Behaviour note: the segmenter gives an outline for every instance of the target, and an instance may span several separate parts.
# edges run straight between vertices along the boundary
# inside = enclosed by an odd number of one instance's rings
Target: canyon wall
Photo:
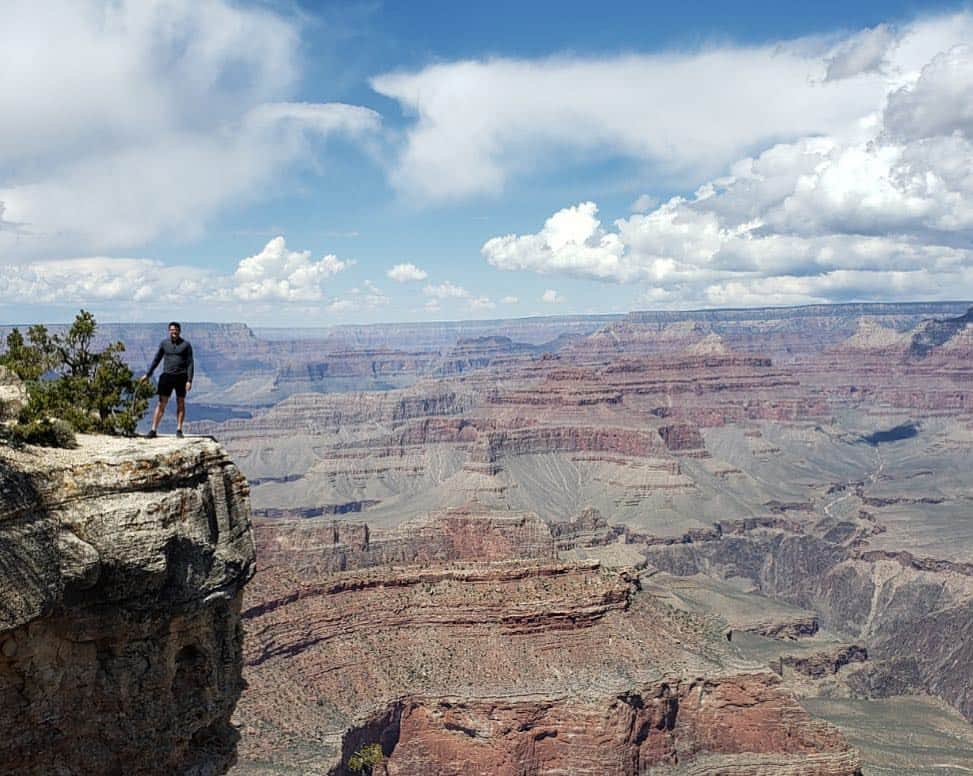
[[[834,728],[809,718],[772,672],[737,658],[718,629],[643,592],[637,569],[606,567],[596,561],[562,563],[550,558],[552,536],[535,516],[513,514],[506,526],[495,515],[447,513],[373,537],[315,519],[258,535],[265,562],[248,593],[246,671],[249,686],[235,717],[243,729],[241,775],[298,772],[349,774],[354,754],[371,745],[382,749],[382,762],[374,774],[457,776],[468,774],[641,774],[666,772],[848,776],[859,772],[859,757]],[[415,546],[440,547],[436,558],[387,557],[394,537],[400,549],[411,535]],[[368,568],[315,563],[314,558],[338,557],[353,544]],[[579,520],[574,531],[593,527]]]
[[[243,587],[253,574],[255,557],[246,480],[217,444],[206,440],[135,440],[80,436],[78,450],[0,449],[0,772],[23,774],[213,774],[225,772],[235,759],[238,735],[229,720],[243,687],[241,608]]]

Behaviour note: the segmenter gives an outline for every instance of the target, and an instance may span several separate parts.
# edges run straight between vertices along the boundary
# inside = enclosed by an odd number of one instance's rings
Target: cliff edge
[[[80,436],[78,450],[0,449],[0,710],[0,773],[37,774],[153,773],[222,774],[234,762],[238,735],[229,721],[243,687],[240,612],[242,589],[253,573],[255,560],[247,481],[217,443],[202,439],[153,441]]]

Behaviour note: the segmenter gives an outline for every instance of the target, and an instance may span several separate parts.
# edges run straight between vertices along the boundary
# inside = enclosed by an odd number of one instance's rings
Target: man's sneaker
[[[177,429],[176,433],[176,437],[181,439],[185,437],[184,436],[182,429]]]
[[[150,429],[148,433],[146,434],[146,438],[151,439],[156,438],[157,434],[156,430],[154,429]]]

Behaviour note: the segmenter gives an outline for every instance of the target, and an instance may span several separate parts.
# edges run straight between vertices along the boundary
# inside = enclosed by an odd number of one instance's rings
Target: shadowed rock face
[[[765,595],[818,611],[826,624],[835,631],[867,642],[869,663],[852,680],[858,691],[872,698],[927,690],[947,700],[969,719],[973,719],[973,684],[968,671],[956,670],[956,666],[969,666],[973,660],[973,572],[964,564],[937,563],[874,552],[858,553],[815,536],[795,535],[781,529],[760,531],[750,536],[726,537],[691,544],[648,547],[646,556],[652,565],[682,576],[702,572],[721,577],[742,577],[752,580]]]
[[[253,573],[254,552],[246,481],[216,443],[200,440],[127,440],[81,436],[79,450],[0,450],[0,770],[25,774],[222,773],[233,763],[238,736],[229,721],[242,687],[241,589]]]
[[[973,321],[973,308],[969,308],[965,314],[957,317],[940,320],[930,320],[918,329],[912,338],[909,347],[909,354],[916,358],[925,358],[937,348],[943,345],[966,329]]]

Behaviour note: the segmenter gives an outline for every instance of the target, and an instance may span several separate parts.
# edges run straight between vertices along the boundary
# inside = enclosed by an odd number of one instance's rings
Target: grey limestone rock
[[[237,735],[229,721],[242,687],[240,606],[242,589],[255,568],[247,482],[218,444],[204,439],[150,441],[81,436],[78,450],[0,449],[0,773],[47,774],[105,774],[222,773],[234,762]]]

